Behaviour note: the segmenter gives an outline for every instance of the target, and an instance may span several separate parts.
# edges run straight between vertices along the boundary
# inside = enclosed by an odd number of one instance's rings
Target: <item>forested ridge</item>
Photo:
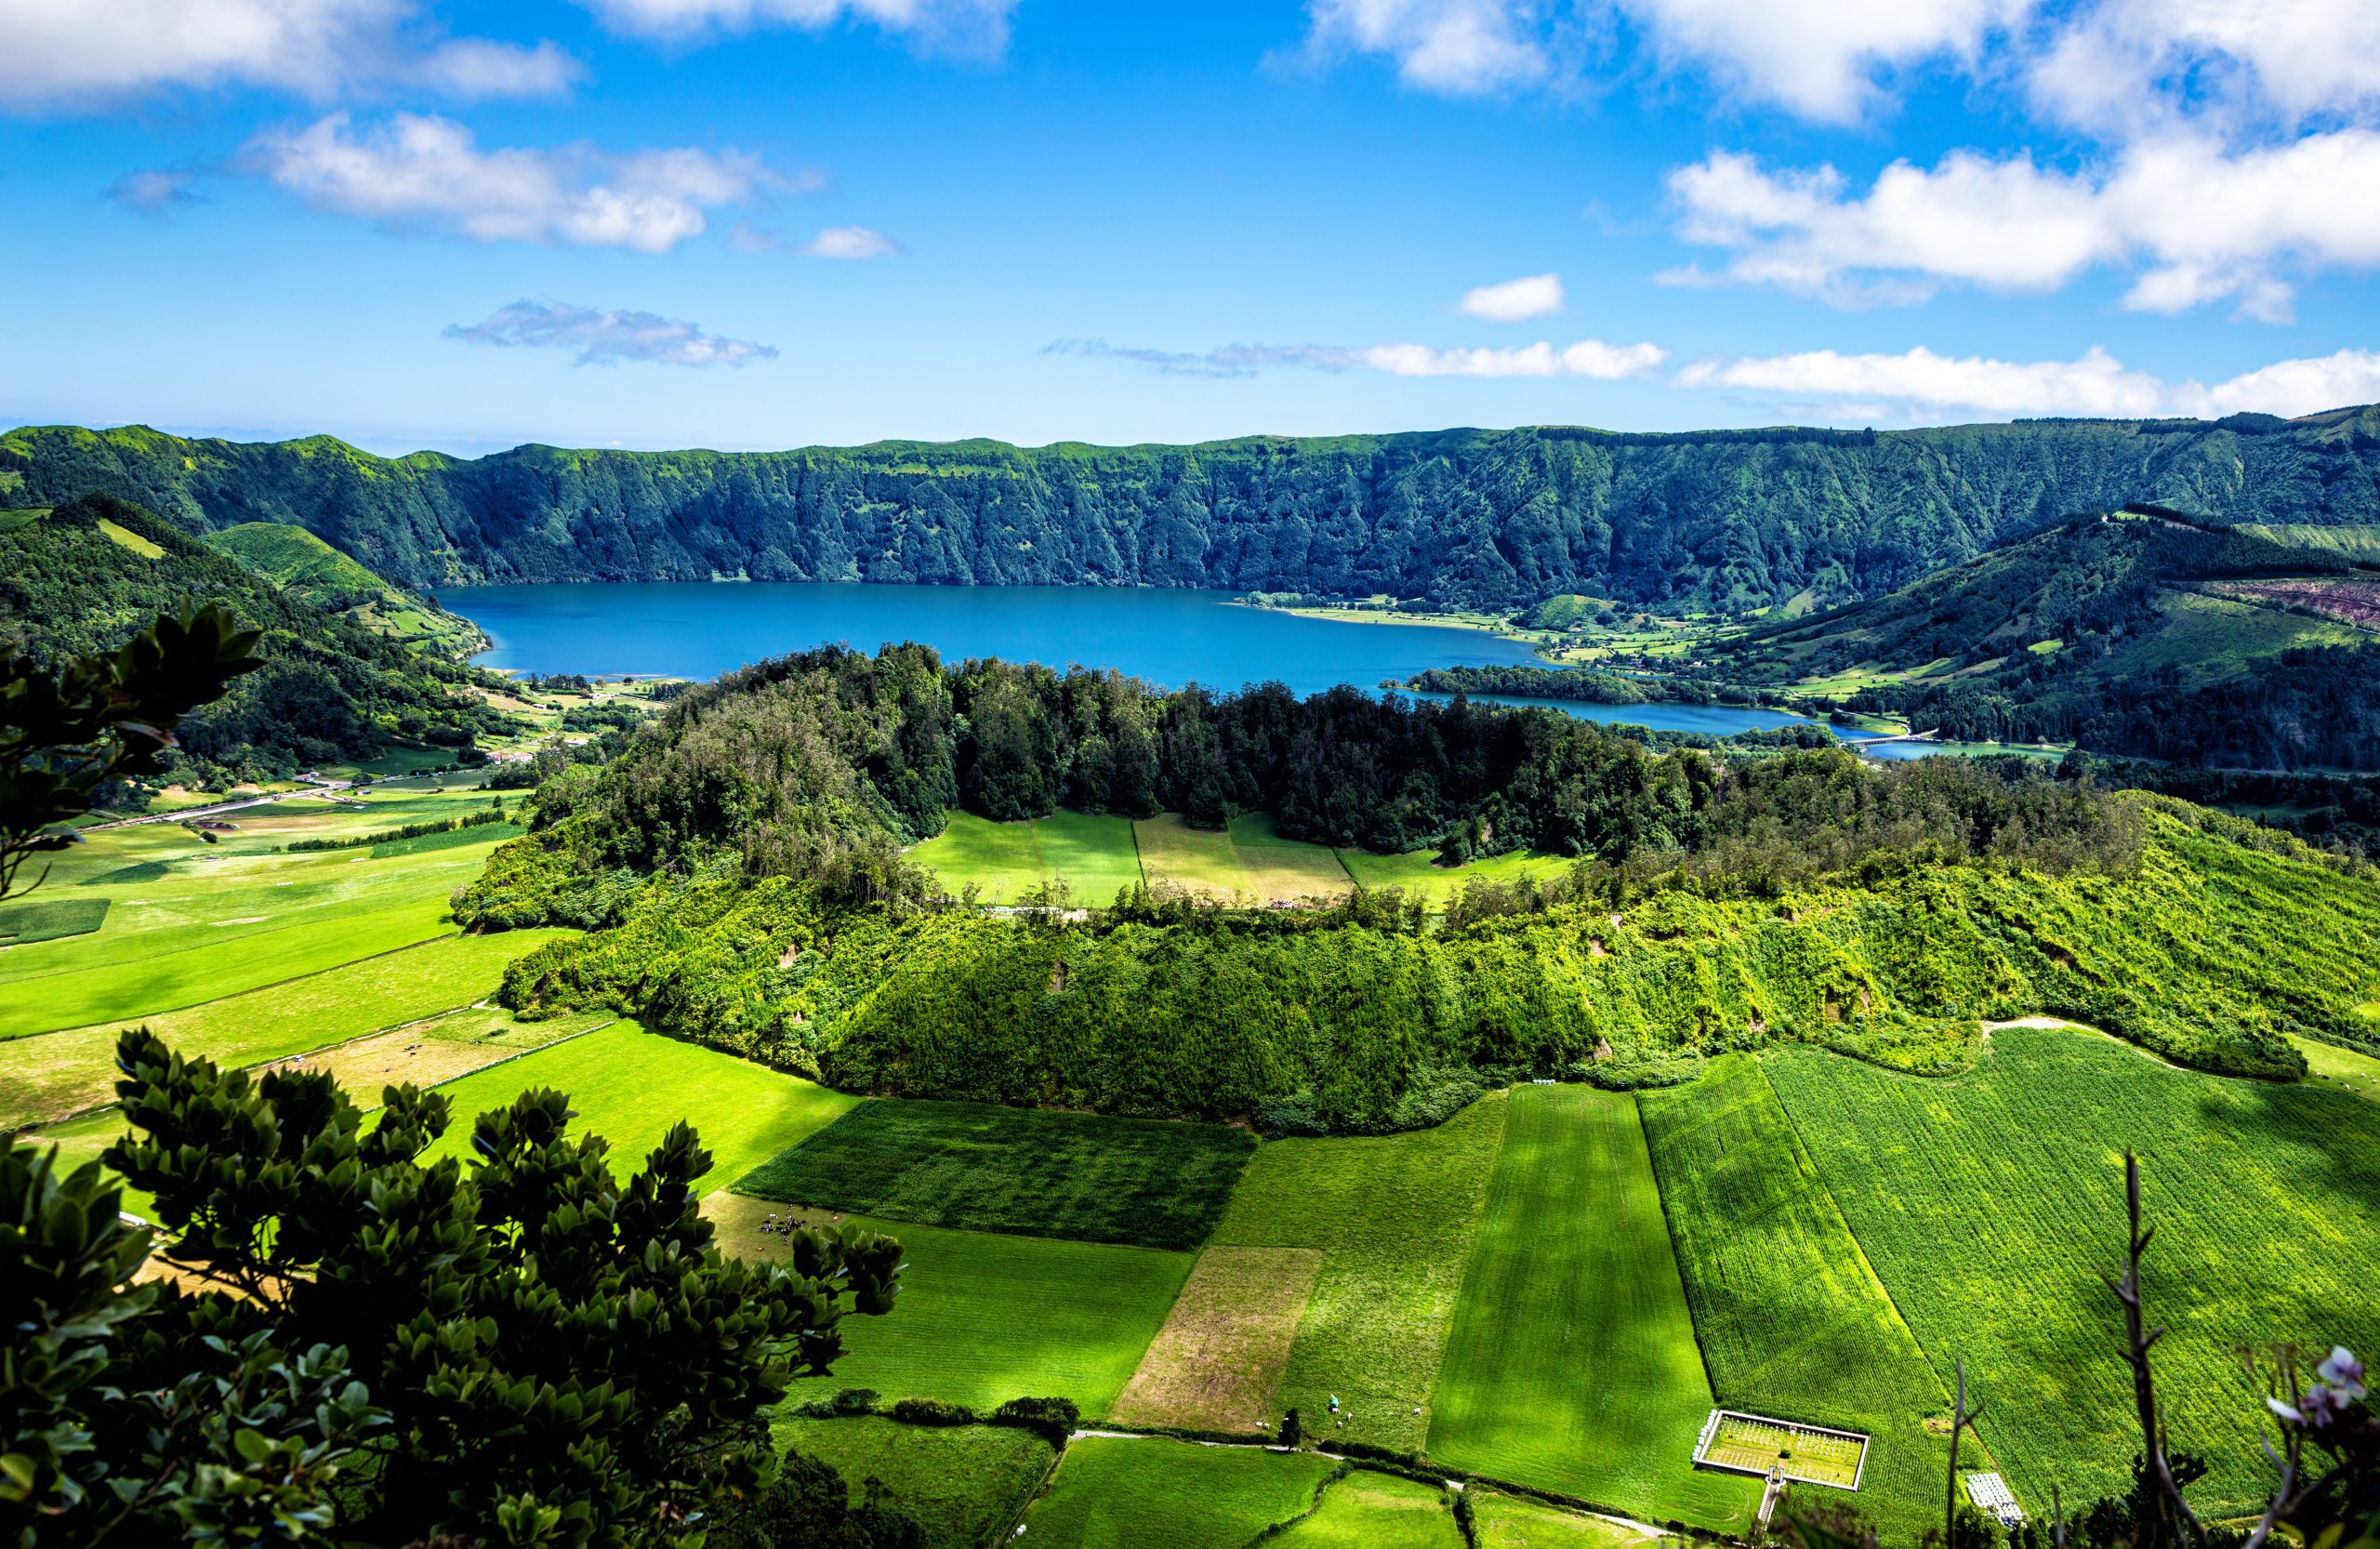
[[[394,741],[460,748],[505,721],[467,687],[482,674],[431,652],[418,652],[340,612],[308,602],[133,505],[96,495],[0,530],[0,634],[41,660],[115,648],[158,615],[192,599],[221,603],[246,627],[263,630],[264,668],[236,681],[223,698],[193,714],[178,734],[177,777],[203,781],[285,776],[319,762],[375,758]]]
[[[534,444],[470,461],[432,453],[382,459],[323,436],[273,444],[188,440],[143,429],[23,428],[0,436],[0,504],[60,503],[95,489],[139,500],[194,532],[259,520],[302,524],[379,574],[406,584],[587,580],[774,580],[1130,585],[1424,598],[1439,603],[1513,608],[1567,592],[1739,612],[1809,594],[1824,604],[1879,595],[2073,511],[2150,498],[2234,523],[2380,523],[2380,406],[2282,421],[2256,415],[2207,421],[2037,421],[1884,433],[1792,429],[1653,435],[1554,427],[1310,439],[1260,437],[1187,446],[896,443],[749,454],[565,450]]]
[[[1685,1078],[1711,1054],[1785,1039],[1810,1040],[1907,1070],[1955,1069],[1972,1059],[1979,1017],[2072,1015],[2197,1066],[2290,1079],[2304,1067],[2287,1032],[2380,1049],[2369,1011],[2380,878],[2276,834],[2166,800],[1950,759],[1874,769],[1834,748],[1728,759],[1692,749],[1666,752],[1554,712],[1252,690],[1223,699],[1153,692],[1122,678],[972,662],[947,669],[919,646],[865,655],[833,649],[781,659],[694,690],[605,765],[575,767],[538,790],[530,834],[503,847],[455,903],[474,929],[571,922],[595,933],[529,955],[507,977],[505,1001],[533,1013],[610,1004],[668,1029],[858,1089],[1187,1118],[1255,1117],[1274,1130],[1374,1130],[1435,1121],[1488,1081],[1531,1072],[1635,1086]],[[1217,807],[1263,806],[1287,833],[1395,848],[1443,833],[1482,849],[1526,841],[1580,857],[1553,882],[1474,888],[1435,925],[1415,901],[1378,892],[1304,910],[1250,911],[1134,889],[1079,918],[992,916],[940,893],[898,853],[959,806],[993,815],[1178,803],[1212,769]],[[1103,746],[1104,802],[1080,779],[1091,747]]]
[[[2180,523],[2155,514],[2113,512],[2082,515],[1875,600],[1809,618],[1764,626],[1713,645],[1714,670],[1754,686],[1884,669],[1914,675],[1865,687],[1847,697],[1852,708],[1897,715],[1954,739],[2077,741],[2095,749],[2232,767],[2373,767],[2380,759],[2380,639],[2351,620],[2380,601],[2380,574],[2339,553],[2285,545],[2251,533]],[[2254,583],[2293,577],[2286,607],[2263,599]]]

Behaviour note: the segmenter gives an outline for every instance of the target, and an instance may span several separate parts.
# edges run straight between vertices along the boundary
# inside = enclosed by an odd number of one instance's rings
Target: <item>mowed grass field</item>
[[[1341,1439],[1419,1451],[1430,1430],[1432,1393],[1510,1106],[1503,1093],[1490,1093],[1437,1129],[1382,1137],[1278,1140],[1258,1151],[1211,1241],[1214,1245],[1312,1249],[1322,1257],[1276,1403],[1299,1409],[1308,1429]],[[1335,1394],[1347,1414],[1335,1425],[1327,1404]]]
[[[1248,1132],[1231,1127],[1004,1107],[974,1103],[879,1099],[858,1107],[732,1183],[739,1194],[932,1225],[1178,1249],[1197,1248],[1211,1231],[1257,1143]]]
[[[1286,1549],[1466,1549],[1463,1536],[1455,1519],[1451,1495],[1445,1488],[1387,1474],[1355,1470],[1327,1487],[1316,1510],[1272,1541]]]
[[[526,1090],[549,1087],[565,1092],[577,1115],[572,1132],[599,1134],[610,1142],[609,1163],[616,1175],[629,1175],[680,1119],[693,1124],[715,1160],[703,1187],[721,1188],[781,1149],[841,1117],[862,1100],[711,1049],[649,1033],[630,1021],[618,1023],[459,1079],[440,1088],[451,1103],[455,1121],[427,1155],[469,1158],[471,1124],[479,1113],[505,1107]]]
[[[567,931],[532,931],[478,936],[450,936],[181,1010],[0,1041],[0,1127],[46,1119],[107,1101],[112,1094],[114,1045],[122,1027],[145,1024],[178,1050],[230,1066],[282,1058],[476,1003],[495,993],[506,964]]]
[[[1112,904],[1120,890],[1142,881],[1142,871],[1130,819],[1060,811],[1038,820],[998,823],[965,812],[951,812],[944,833],[911,848],[911,859],[937,875],[954,894],[972,884],[985,904],[1012,904],[1029,890],[1063,882],[1074,906],[1104,907]]]
[[[1871,1449],[1858,1503],[1889,1536],[1911,1541],[1938,1519],[1948,1445],[1925,1428],[1928,1416],[1948,1416],[1950,1397],[1871,1269],[1757,1061],[1740,1053],[1721,1057],[1695,1082],[1638,1096],[1702,1354],[1720,1402],[1727,1408],[1870,1434]]]
[[[1253,1449],[1207,1447],[1160,1438],[1093,1437],[1079,1438],[1069,1447],[1047,1495],[1031,1510],[1023,1542],[1062,1549],[1242,1549],[1263,1532],[1311,1510],[1327,1481],[1344,1464],[1311,1452],[1287,1454]]]
[[[1274,1405],[1323,1255],[1316,1249],[1211,1245],[1200,1255],[1158,1333],[1109,1415],[1119,1423],[1218,1431],[1276,1432],[1280,1417]]]
[[[1474,1537],[1479,1549],[1649,1549],[1659,1541],[1618,1523],[1590,1515],[1559,1509],[1531,1499],[1474,1486],[1469,1491]]]
[[[919,1396],[962,1403],[985,1412],[1018,1396],[1073,1398],[1088,1421],[1103,1418],[1166,1317],[1191,1263],[1191,1255],[1150,1249],[964,1231],[854,1217],[899,1240],[905,1249],[903,1288],[894,1312],[881,1317],[850,1317],[841,1324],[847,1351],[829,1376],[795,1384],[797,1404],[852,1385],[875,1389],[888,1399]],[[704,1201],[722,1251],[748,1258],[777,1256],[785,1240],[758,1230],[765,1216],[780,1209],[763,1201],[719,1192]]]
[[[1757,1491],[1751,1482],[1696,1469],[1691,1451],[1712,1403],[1633,1096],[1580,1086],[1524,1086],[1512,1092],[1502,1140],[1437,1380],[1427,1451],[1452,1465],[1588,1500],[1634,1516],[1735,1530],[1746,1523]]]
[[[1786,1051],[1766,1062],[1774,1086],[1849,1225],[1937,1370],[1963,1357],[1974,1396],[1990,1407],[1981,1432],[2022,1504],[2041,1516],[2056,1481],[2070,1503],[2122,1491],[2136,1443],[2129,1380],[2120,1357],[2121,1312],[2098,1277],[2120,1268],[2123,1238],[2122,1151],[2141,1153],[2147,1216],[2158,1230],[2144,1273],[2151,1319],[2171,1331],[2158,1347],[2159,1389],[2175,1445],[2206,1453],[2215,1470],[2192,1493],[2201,1513],[2217,1517],[2245,1511],[2269,1479],[2255,1445],[2262,1398],[2233,1359],[2234,1347],[2286,1340],[2320,1347],[2380,1348],[2380,1107],[2337,1090],[2216,1079],[2170,1067],[2128,1046],[2076,1030],[2001,1029],[1977,1069],[1953,1079],[1911,1079],[1814,1051]]]
[[[825,1462],[844,1476],[853,1504],[864,1501],[866,1481],[880,1480],[885,1503],[919,1520],[928,1549],[982,1549],[1024,1506],[1055,1462],[1055,1449],[1040,1436],[1020,1429],[982,1425],[945,1428],[912,1426],[874,1416],[821,1420],[797,1418],[779,1422],[771,1430],[780,1449]]]
[[[1395,888],[1422,896],[1438,908],[1472,880],[1510,883],[1527,874],[1545,880],[1578,863],[1559,856],[1522,853],[1509,854],[1477,859],[1456,868],[1438,866],[1436,852],[1420,851],[1393,855],[1381,855],[1355,849],[1339,851],[1339,857],[1354,879],[1367,888]]]

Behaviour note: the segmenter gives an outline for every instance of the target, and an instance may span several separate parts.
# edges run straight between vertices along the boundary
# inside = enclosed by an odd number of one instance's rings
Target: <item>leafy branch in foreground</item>
[[[228,611],[211,603],[161,616],[118,649],[46,664],[0,642],[0,898],[14,893],[20,868],[31,854],[64,849],[74,838],[57,827],[89,811],[100,785],[162,770],[164,753],[176,746],[174,728],[190,712],[220,697],[231,682],[264,665],[255,652],[258,632],[242,629]]]

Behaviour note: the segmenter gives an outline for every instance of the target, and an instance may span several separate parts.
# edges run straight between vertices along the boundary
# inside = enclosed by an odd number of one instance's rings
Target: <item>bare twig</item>
[[[2125,1271],[2120,1279],[2102,1276],[2125,1308],[2128,1363],[2133,1369],[2135,1404],[2144,1444],[2144,1478],[2138,1489],[2135,1549],[2165,1549],[2168,1504],[2173,1515],[2173,1523],[2196,1549],[2204,1549],[2207,1534],[2183,1496],[2166,1458],[2157,1409],[2149,1353],[2167,1331],[2147,1329],[2140,1286],[2140,1265],[2156,1228],[2142,1228],[2140,1173],[2137,1155],[2127,1150],[2125,1161],[2129,1229]]]

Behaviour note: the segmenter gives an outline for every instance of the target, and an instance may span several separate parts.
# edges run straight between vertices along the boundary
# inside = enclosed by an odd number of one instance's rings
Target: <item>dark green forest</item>
[[[135,506],[95,495],[0,532],[0,631],[40,659],[114,648],[158,615],[192,599],[220,602],[245,627],[263,630],[264,668],[238,680],[223,698],[194,714],[180,730],[176,777],[205,783],[284,776],[324,761],[370,759],[398,742],[460,749],[503,719],[464,687],[483,675],[429,652],[416,652],[343,615],[312,605]],[[101,522],[160,551],[152,555],[108,533]]]
[[[2230,522],[2380,523],[2380,407],[2293,420],[2038,421],[1884,433],[1792,429],[1652,435],[1553,427],[1312,439],[1250,438],[1193,446],[892,443],[769,453],[576,451],[533,445],[470,461],[430,453],[382,459],[323,436],[276,444],[187,440],[142,429],[24,428],[0,436],[0,503],[60,503],[95,489],[135,499],[195,533],[254,521],[296,523],[400,583],[706,579],[1131,585],[1426,599],[1440,604],[1514,608],[1568,592],[1739,613],[1808,593],[1824,605],[1880,595],[2075,511],[2148,498]]]

